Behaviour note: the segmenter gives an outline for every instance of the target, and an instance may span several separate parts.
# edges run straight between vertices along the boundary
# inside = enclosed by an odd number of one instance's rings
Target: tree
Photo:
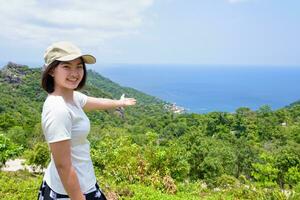
[[[234,118],[234,123],[233,127],[235,131],[235,134],[237,138],[241,137],[245,137],[252,140],[257,140],[257,133],[258,133],[256,121],[256,113],[250,110],[249,108],[242,107],[238,109],[237,109],[235,115],[234,113],[235,120]]]
[[[257,162],[252,164],[253,168],[252,175],[255,181],[257,181],[258,185],[264,187],[274,187],[277,185],[276,180],[277,182],[279,172],[280,170],[274,166],[274,162],[275,158],[271,155],[267,153],[262,153],[260,156],[260,162]]]
[[[28,150],[25,154],[26,159],[26,164],[33,166],[34,171],[35,170],[38,169],[42,169],[46,168],[50,160],[50,154],[49,149],[47,144],[43,142],[39,142],[34,146],[33,150]]]
[[[25,130],[24,131],[23,127],[19,126],[16,126],[12,127],[8,130],[6,134],[8,138],[9,138],[17,144],[24,147],[27,147],[27,138],[26,140],[27,136]]]
[[[5,134],[0,133],[0,166],[1,168],[5,164],[7,160],[15,157],[19,155],[23,149],[22,147],[18,146],[12,142],[11,141],[10,139],[5,136],[3,135]]]
[[[261,140],[265,140],[266,141],[272,139],[273,137],[278,135],[279,129],[278,125],[279,125],[278,119],[276,117],[269,106],[261,106],[257,112],[257,119],[258,133],[259,135]]]
[[[254,163],[257,161],[258,155],[258,148],[256,143],[252,141],[247,140],[245,137],[241,137],[237,139],[235,143],[236,161],[236,170],[235,177],[237,178],[242,174],[247,175],[245,176],[249,177],[251,176],[251,172],[253,169],[252,163]]]
[[[296,144],[292,145],[291,143],[290,145],[283,147],[280,151],[275,154],[275,157],[274,166],[280,170],[278,176],[278,182],[283,189],[286,180],[287,181],[289,185],[295,185],[294,181],[298,179],[298,173],[296,169],[300,167],[300,145]],[[292,173],[292,172],[295,172],[294,177]]]

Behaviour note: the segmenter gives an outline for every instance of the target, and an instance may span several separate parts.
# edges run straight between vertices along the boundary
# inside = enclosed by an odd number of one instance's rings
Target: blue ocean
[[[268,105],[274,110],[285,106],[300,99],[300,67],[270,67],[258,66],[254,67],[248,66],[219,66],[161,65],[108,65],[97,68],[97,72],[117,83],[123,86],[127,86],[157,97],[185,108],[190,112],[201,113],[216,111],[234,112],[238,107],[247,107],[255,110],[264,105]]]

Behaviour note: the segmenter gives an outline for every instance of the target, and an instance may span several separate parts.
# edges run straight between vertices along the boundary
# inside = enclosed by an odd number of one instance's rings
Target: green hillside
[[[91,154],[98,180],[105,193],[112,199],[237,199],[300,199],[300,104],[295,104],[276,110],[272,110],[266,105],[255,111],[245,107],[237,108],[234,113],[220,112],[213,112],[205,114],[195,114],[189,113],[177,114],[171,111],[165,102],[131,88],[123,87],[92,71],[88,71],[89,77],[87,85],[81,92],[91,95],[101,97],[118,98],[124,93],[129,97],[135,97],[139,102],[136,106],[126,109],[125,118],[121,118],[114,110],[92,112],[88,113],[92,125],[89,137],[91,144]],[[19,157],[25,158],[28,164],[44,168],[49,160],[49,152],[44,140],[40,124],[40,116],[43,102],[47,95],[40,87],[41,69],[18,65],[10,63],[0,70],[0,165],[4,164],[9,159]],[[30,173],[26,171],[12,172],[0,171],[0,199],[35,199],[42,177],[42,173]]]
[[[294,106],[300,105],[300,100],[296,101],[287,106],[287,108],[290,108]]]
[[[28,68],[30,67],[11,63],[9,63],[0,70],[0,88],[3,92],[1,93],[0,106],[1,117],[5,118],[0,126],[4,130],[10,127],[17,126],[27,126],[31,127],[40,122],[40,114],[43,102],[45,99],[47,94],[42,89],[40,85],[41,73],[41,68]],[[133,97],[137,99],[139,105],[134,109],[139,111],[134,114],[139,116],[143,114],[151,113],[151,110],[165,110],[164,108],[165,102],[149,95],[143,93],[131,88],[122,87],[97,73],[93,71],[89,70],[87,83],[85,88],[80,91],[89,95],[104,98],[111,98],[118,99],[123,93],[128,97]],[[107,115],[108,118],[107,112],[95,112],[90,114],[92,116],[97,115]],[[130,108],[127,113],[128,118],[132,113]],[[96,118],[94,121],[98,121]]]
[[[116,99],[120,97],[123,93],[130,97],[133,96],[137,99],[140,104],[152,104],[163,103],[163,101],[159,99],[141,92],[129,87],[122,87],[118,84],[102,76],[94,71],[90,70],[88,70],[88,85],[98,88],[102,90],[111,95],[111,97]]]

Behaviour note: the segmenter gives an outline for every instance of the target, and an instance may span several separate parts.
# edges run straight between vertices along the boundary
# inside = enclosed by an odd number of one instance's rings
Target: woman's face
[[[75,90],[78,86],[82,79],[84,75],[84,68],[81,58],[77,58],[77,59],[70,61],[62,61],[50,74],[54,79],[54,90],[60,89],[58,90]]]

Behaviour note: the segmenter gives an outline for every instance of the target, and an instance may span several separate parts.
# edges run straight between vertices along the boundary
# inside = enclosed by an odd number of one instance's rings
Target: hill
[[[204,114],[185,113],[178,115],[165,106],[165,102],[130,88],[125,88],[92,71],[88,71],[89,77],[86,87],[81,91],[87,94],[101,97],[118,98],[123,93],[137,98],[139,102],[137,106],[126,109],[125,118],[121,118],[112,111],[100,111],[87,113],[92,124],[89,139],[91,146],[91,154],[98,180],[107,193],[112,192],[120,199],[248,199],[300,199],[300,105],[295,105],[272,111],[269,106],[263,106],[256,111],[244,107],[238,108],[235,113],[215,112]],[[0,166],[9,158],[20,156],[25,157],[30,164],[41,167],[45,167],[49,160],[48,146],[45,144],[40,123],[40,115],[43,102],[47,95],[40,87],[41,69],[10,63],[0,70]],[[32,194],[37,191],[42,177],[34,178],[31,174],[23,173],[12,174],[1,172],[0,181],[0,195],[12,199],[33,199]],[[27,192],[22,196],[16,196],[24,194],[18,190]],[[16,188],[15,192],[10,188]]]
[[[126,94],[126,96],[136,98],[140,104],[149,104],[166,103],[161,100],[155,97],[151,96],[132,88],[126,87],[122,87],[118,84],[104,77],[98,73],[94,71],[90,70],[88,70],[88,80],[87,82],[89,86],[101,89],[102,90],[108,94],[113,98],[118,99],[122,94]]]
[[[13,127],[22,127],[26,132],[25,136],[29,138],[35,137],[32,133],[35,128],[39,127],[41,110],[43,102],[48,94],[40,87],[41,75],[41,68],[31,68],[25,65],[21,65],[10,62],[0,70],[0,98],[0,130],[6,131]],[[137,106],[133,109],[130,108],[126,109],[126,124],[135,121],[140,118],[148,118],[145,116],[154,116],[164,112],[168,113],[170,111],[166,107],[167,103],[159,99],[136,90],[135,89],[121,86],[93,71],[89,70],[86,86],[80,91],[88,95],[104,98],[111,98],[118,99],[122,94],[126,94],[127,97],[133,97],[137,99]],[[97,111],[88,113],[88,115],[93,125],[94,124],[103,126],[103,124],[119,125],[123,123],[122,120],[114,115],[114,111]]]
[[[7,85],[11,85],[14,89],[14,91],[20,94],[24,94],[28,95],[33,98],[33,100],[40,101],[41,97],[45,98],[45,93],[41,92],[43,91],[40,86],[41,68],[30,68],[25,65],[21,65],[10,62],[0,70],[0,82],[3,87],[10,87]],[[157,98],[136,90],[132,88],[127,87],[123,87],[102,76],[96,72],[88,69],[88,76],[86,88],[83,91],[87,93],[97,93],[98,96],[118,99],[122,94],[126,94],[126,96],[131,96],[136,98],[140,104],[161,104],[165,102]],[[27,90],[30,89],[36,93],[34,95],[30,96],[30,91]],[[26,87],[21,87],[26,84]]]
[[[294,106],[300,105],[300,100],[296,101],[292,103],[285,107],[290,108]]]
[[[21,106],[16,106],[15,112],[18,112],[18,108],[23,107],[26,111],[28,106],[32,109],[36,109],[34,113],[40,112],[42,103],[46,97],[46,92],[40,87],[41,72],[41,68],[31,68],[25,65],[21,65],[10,62],[0,70],[0,89],[4,91],[2,101],[0,101],[2,107],[6,109],[12,105],[19,105],[20,103],[12,101],[23,98],[23,100],[28,103]],[[133,112],[129,108],[127,114],[128,116],[133,115],[137,118],[143,115],[148,115],[153,116],[154,113],[168,112],[181,113],[186,111],[182,108],[164,101],[158,98],[144,93],[132,88],[127,87],[123,87],[94,71],[88,69],[87,85],[80,91],[88,95],[97,97],[119,99],[122,94],[124,94],[128,97],[132,97],[136,98],[138,103],[134,110],[138,112]],[[91,117],[94,114],[90,114]]]

